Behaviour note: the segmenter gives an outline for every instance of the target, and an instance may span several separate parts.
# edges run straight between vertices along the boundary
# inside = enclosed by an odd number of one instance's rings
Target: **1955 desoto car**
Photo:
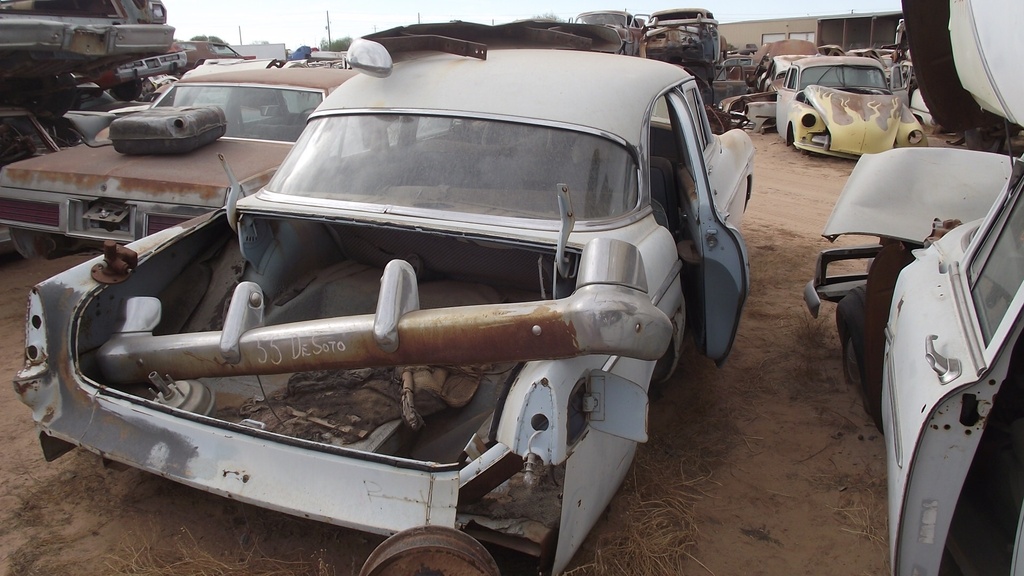
[[[33,413],[48,460],[76,446],[185,484],[272,509],[391,537],[366,561],[362,574],[498,574],[482,540],[537,556],[540,569],[561,573],[606,507],[628,470],[638,442],[646,442],[647,386],[673,372],[684,336],[719,363],[730,351],[748,286],[747,256],[738,227],[751,189],[752,143],[741,130],[713,136],[694,79],[678,66],[586,50],[619,45],[618,35],[604,27],[523,22],[495,27],[468,24],[420,25],[384,32],[353,43],[347,58],[361,73],[338,88],[316,112],[269,185],[246,196],[235,181],[224,208],[121,247],[35,286],[29,298],[25,366],[15,379],[16,392]],[[608,78],[632,78],[629,90],[608,90]]]
[[[898,147],[927,146],[927,139],[919,122],[910,111],[889,88],[884,67],[874,58],[846,56],[820,56],[800,59],[793,62],[778,90],[776,110],[776,124],[779,135],[787,144],[806,151],[855,159],[862,154],[876,153]]]

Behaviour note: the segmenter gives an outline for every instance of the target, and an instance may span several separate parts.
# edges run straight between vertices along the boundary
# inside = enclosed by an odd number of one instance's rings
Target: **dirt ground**
[[[732,354],[721,369],[692,352],[673,379],[653,393],[649,417],[650,441],[640,448],[630,476],[570,567],[570,574],[802,575],[807,574],[879,575],[888,572],[883,441],[862,410],[857,393],[843,384],[833,305],[824,304],[820,319],[811,319],[801,298],[803,286],[812,276],[816,253],[829,244],[818,236],[854,163],[847,160],[808,156],[786,148],[775,133],[752,136],[757,149],[754,192],[743,224],[751,266],[751,292]],[[139,471],[104,468],[98,457],[79,449],[50,464],[43,460],[29,412],[7,385],[0,389],[0,447],[0,572],[13,575],[198,574],[353,575],[381,538],[283,515],[191,489]],[[31,285],[83,259],[78,257],[46,262],[0,257],[0,380],[9,383],[22,363],[25,299]],[[526,573],[519,563],[501,558],[506,574]]]

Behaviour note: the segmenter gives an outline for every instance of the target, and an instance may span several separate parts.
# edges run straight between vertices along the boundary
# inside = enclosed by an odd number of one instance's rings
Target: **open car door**
[[[710,163],[718,153],[719,144],[711,132],[695,84],[689,84],[669,95],[670,111],[685,165],[679,168],[679,177],[684,189],[680,204],[684,214],[685,237],[690,240],[694,254],[686,257],[688,263],[684,286],[688,316],[698,348],[707,356],[720,365],[729,354],[737,331],[740,317],[749,289],[749,269],[746,247],[740,232],[724,218],[715,203],[715,192],[707,175],[715,166]]]

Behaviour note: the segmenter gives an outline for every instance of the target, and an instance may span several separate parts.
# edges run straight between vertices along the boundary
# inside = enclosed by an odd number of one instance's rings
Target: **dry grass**
[[[268,558],[254,545],[249,551],[240,551],[236,558],[227,553],[218,558],[198,544],[191,534],[183,529],[171,546],[159,546],[144,540],[142,544],[123,542],[120,551],[107,559],[106,566],[111,574],[141,576],[333,576],[335,572],[324,559],[322,552],[307,560],[284,560]]]
[[[695,548],[698,534],[693,515],[693,497],[685,494],[646,496],[632,492],[622,503],[629,508],[624,527],[620,530],[598,536],[594,560],[565,573],[575,575],[614,575],[659,576],[667,574],[683,574],[685,561],[692,557],[689,551]]]
[[[852,495],[851,497],[843,498],[839,506],[831,508],[844,525],[839,530],[865,538],[884,550],[888,547],[886,524],[884,520],[886,511],[864,503],[871,502],[872,498],[863,498],[857,495]]]
[[[626,574],[641,576],[683,575],[688,565],[702,565],[695,555],[699,536],[694,510],[694,503],[709,496],[705,493],[716,484],[711,472],[740,440],[737,434],[733,407],[724,403],[719,387],[724,385],[722,373],[692,348],[684,353],[679,371],[660,392],[662,396],[651,404],[650,422],[651,440],[639,448],[629,476],[611,508],[610,519],[602,533],[592,535],[584,549],[577,554],[578,561],[589,556],[589,560],[565,573],[577,576],[617,576]]]

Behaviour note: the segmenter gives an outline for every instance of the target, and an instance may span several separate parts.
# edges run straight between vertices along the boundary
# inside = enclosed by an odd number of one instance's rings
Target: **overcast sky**
[[[515,3],[490,0],[446,0],[429,3],[404,0],[379,0],[356,3],[324,0],[301,0],[289,2],[277,0],[163,0],[168,12],[169,24],[176,27],[176,39],[187,39],[199,34],[215,35],[233,44],[261,41],[285,44],[289,50],[304,44],[315,46],[328,37],[327,24],[330,13],[330,36],[335,39],[350,36],[354,38],[377,31],[408,24],[457,20],[494,24],[548,14],[567,20],[582,12],[599,9],[626,9],[635,14],[685,6],[702,6],[711,11],[720,22],[729,22],[797,16],[820,16],[856,12],[901,11],[901,0],[730,0],[719,4],[688,1],[665,4],[612,7],[591,1],[565,0],[558,2],[525,0]]]

